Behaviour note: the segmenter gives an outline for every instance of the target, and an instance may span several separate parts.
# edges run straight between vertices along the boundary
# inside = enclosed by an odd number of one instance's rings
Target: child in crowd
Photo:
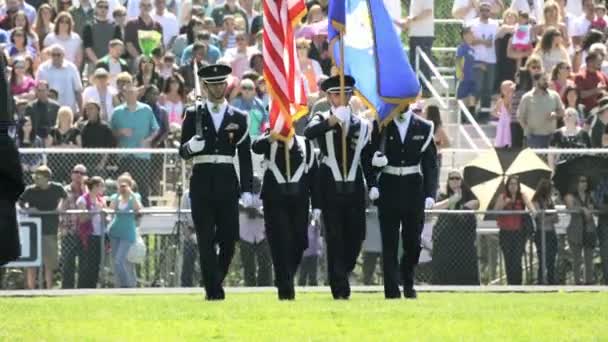
[[[493,112],[493,114],[498,120],[497,130],[495,142],[495,147],[509,147],[512,145],[511,132],[511,122],[512,100],[515,88],[515,82],[508,80],[502,82],[500,89],[500,97],[497,102]]]
[[[515,28],[515,32],[512,38],[512,44],[514,50],[521,52],[528,52],[533,49],[532,34],[532,26],[530,25],[530,21],[529,14],[524,12],[519,12],[518,16],[519,20],[518,24]]]
[[[474,115],[476,103],[475,93],[476,87],[473,75],[473,67],[475,60],[474,51],[472,44],[474,37],[470,27],[464,26],[461,32],[462,41],[458,47],[456,55],[457,61],[456,75],[458,80],[457,93],[457,98],[464,101],[472,115]]]

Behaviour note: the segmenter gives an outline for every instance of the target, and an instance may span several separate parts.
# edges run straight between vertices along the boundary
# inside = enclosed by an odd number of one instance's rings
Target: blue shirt
[[[262,128],[265,123],[269,121],[268,115],[262,103],[262,101],[257,98],[254,98],[250,100],[246,100],[241,97],[238,97],[233,100],[231,104],[235,107],[244,111],[248,112],[249,124],[249,133],[252,138],[257,138],[262,132]]]
[[[221,54],[220,50],[216,46],[209,44],[208,49],[207,55],[204,60],[210,64],[216,64],[217,60],[221,58]],[[182,54],[180,65],[185,65],[191,62],[192,57],[193,45],[188,45],[184,50]]]
[[[116,131],[127,128],[132,130],[130,137],[122,136],[118,138],[118,146],[122,148],[138,148],[143,147],[141,142],[159,130],[159,125],[152,110],[148,105],[138,102],[137,101],[136,110],[133,112],[129,111],[127,104],[120,105],[114,110],[111,121],[111,127],[113,131]],[[150,154],[137,154],[136,157],[143,159],[150,159]]]
[[[473,79],[473,65],[475,61],[474,53],[474,49],[469,45],[465,43],[462,43],[458,46],[456,56],[458,60],[457,71],[457,75],[460,80],[464,81],[468,81]]]
[[[136,236],[136,220],[135,213],[126,213],[135,209],[135,199],[130,198],[125,208],[121,208],[121,201],[118,194],[113,194],[110,199],[112,202],[117,201],[116,214],[111,222],[109,226],[109,233],[110,237],[129,241],[130,242],[135,242]],[[139,200],[140,200],[139,194],[132,194]]]
[[[10,38],[8,32],[2,29],[0,29],[0,44],[5,44],[10,42]]]

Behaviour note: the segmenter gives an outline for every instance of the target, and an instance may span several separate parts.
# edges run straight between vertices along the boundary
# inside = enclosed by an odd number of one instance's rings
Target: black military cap
[[[336,75],[327,79],[321,83],[321,90],[327,93],[340,93],[340,76]],[[344,75],[344,92],[352,92],[355,84],[355,79],[348,75]]]
[[[198,75],[204,82],[209,84],[220,83],[225,82],[227,78],[232,72],[232,68],[228,66],[219,64],[215,64],[204,67],[198,71]]]

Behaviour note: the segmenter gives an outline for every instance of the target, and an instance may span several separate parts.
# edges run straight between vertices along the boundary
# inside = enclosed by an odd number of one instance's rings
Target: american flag
[[[294,135],[293,122],[306,113],[306,98],[303,81],[296,53],[294,33],[294,27],[306,13],[306,8],[304,0],[264,0],[264,24],[263,45],[264,77],[268,86],[268,90],[271,98],[270,105],[270,125],[272,134],[279,139],[287,139]]]

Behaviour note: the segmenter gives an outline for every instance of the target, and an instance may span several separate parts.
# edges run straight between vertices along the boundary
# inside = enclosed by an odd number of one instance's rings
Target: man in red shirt
[[[597,105],[597,101],[601,98],[603,93],[606,89],[608,81],[601,71],[601,67],[603,56],[597,53],[589,53],[585,60],[586,64],[586,68],[580,72],[575,78],[575,83],[580,92],[582,100],[586,111],[589,111]]]

